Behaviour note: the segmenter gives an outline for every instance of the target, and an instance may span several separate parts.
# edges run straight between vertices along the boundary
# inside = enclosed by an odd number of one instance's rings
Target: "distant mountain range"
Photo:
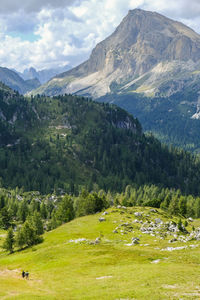
[[[81,95],[108,102],[116,103],[126,109],[140,119],[145,130],[154,132],[162,140],[168,143],[173,143],[195,151],[200,151],[200,124],[198,120],[200,116],[200,102],[199,98],[200,84],[200,35],[185,25],[154,12],[137,9],[130,11],[112,35],[97,45],[92,52],[89,60],[75,68],[56,76],[50,81],[36,89],[32,94],[44,94],[53,96],[68,93]]]
[[[0,81],[14,90],[19,92],[21,94],[25,94],[37,88],[42,84],[45,83],[54,76],[71,68],[70,66],[66,65],[66,66],[53,69],[46,69],[39,71],[35,71],[37,70],[33,68],[25,69],[23,73],[17,72],[17,71],[13,69],[9,69],[4,67],[0,67]]]
[[[27,80],[22,79],[16,72],[7,68],[0,67],[0,81],[8,86],[14,90],[19,92],[20,94],[24,94],[40,86],[41,85],[39,81],[35,78]]]
[[[46,69],[38,71],[34,68],[33,67],[26,69],[25,69],[23,73],[17,72],[24,80],[27,80],[38,79],[41,84],[43,84],[50,80],[53,77],[59,74],[67,71],[71,69],[72,67],[69,65],[65,65],[65,66],[56,68]]]

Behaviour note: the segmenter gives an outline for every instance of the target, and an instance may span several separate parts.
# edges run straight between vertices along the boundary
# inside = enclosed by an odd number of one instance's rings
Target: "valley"
[[[92,30],[89,15],[83,19],[88,10],[78,1],[70,1],[64,8],[62,3],[42,3],[35,4],[22,9],[24,16],[22,24],[13,31],[5,24],[6,34],[3,39],[7,42],[12,41],[18,51],[23,44],[23,54],[17,62],[18,52],[5,59],[12,68],[0,67],[0,300],[56,299],[102,299],[125,300],[200,299],[200,153],[200,35],[184,24],[156,12],[141,9],[144,5],[138,5],[136,9],[131,9],[114,31],[106,39],[102,39],[116,21],[114,16],[106,23],[99,20]],[[0,25],[6,20],[7,9],[4,16],[0,15]],[[29,272],[29,278],[22,278],[22,271]],[[21,26],[25,26],[19,37],[15,37]],[[3,42],[0,58],[6,53]],[[106,11],[114,5],[111,0]],[[34,23],[27,27],[27,20]],[[89,56],[90,49],[97,43]],[[91,32],[87,35],[88,25]],[[47,20],[56,21],[50,24]]]

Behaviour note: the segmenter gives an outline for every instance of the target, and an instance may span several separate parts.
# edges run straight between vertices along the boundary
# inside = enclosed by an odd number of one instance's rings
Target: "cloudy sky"
[[[139,8],[158,12],[172,18],[183,22],[191,27],[196,31],[200,33],[200,0],[1,0],[0,19],[0,66],[17,69],[19,71],[32,66],[39,70],[41,69],[62,66],[67,64],[74,66],[88,58],[93,47],[99,42],[112,33],[117,26],[130,9]]]

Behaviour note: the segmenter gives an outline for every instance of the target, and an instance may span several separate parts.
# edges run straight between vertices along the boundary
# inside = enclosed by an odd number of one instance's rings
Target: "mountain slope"
[[[101,213],[77,219],[45,234],[43,243],[34,247],[8,255],[0,249],[0,278],[1,282],[0,297],[6,299],[38,299],[101,299],[142,299],[195,299],[199,299],[199,265],[200,261],[199,254],[199,241],[182,242],[176,241],[169,243],[174,237],[174,233],[166,230],[172,222],[178,223],[178,218],[172,217],[159,209],[153,212],[148,208],[135,207],[126,209],[114,207],[106,211],[105,221],[100,223]],[[141,228],[145,222],[156,230],[156,236],[141,232]],[[30,280],[22,280],[21,275],[22,270],[28,270],[30,274]],[[186,228],[191,232],[192,225],[199,229],[200,220],[196,220]],[[0,231],[0,244],[4,241],[5,231]],[[139,244],[131,245],[132,238],[139,238]],[[136,217],[134,213],[142,213],[142,217]],[[164,224],[156,224],[156,220],[162,220]],[[114,232],[118,226],[118,232]],[[163,228],[166,223],[166,229]],[[183,240],[186,237],[182,235]]]
[[[60,96],[52,98],[36,96],[28,99],[10,94],[2,98],[1,103],[2,114],[1,121],[4,127],[11,135],[3,141],[0,151],[0,176],[5,187],[23,187],[27,190],[38,190],[44,193],[48,193],[54,190],[64,190],[70,192],[77,192],[84,184],[90,191],[95,183],[100,188],[121,191],[129,184],[141,185],[146,183],[161,184],[162,186],[179,188],[185,193],[197,194],[200,190],[199,180],[200,176],[200,165],[198,161],[187,153],[162,146],[159,141],[150,136],[146,137],[142,132],[141,126],[138,121],[125,111],[113,105],[96,103],[87,99],[71,96]],[[5,116],[4,107],[9,114]]]
[[[145,130],[153,132],[163,142],[183,147],[188,150],[195,152],[200,152],[200,102],[199,98],[200,84],[200,35],[180,22],[174,21],[156,13],[135,9],[137,10],[130,11],[112,35],[97,45],[93,51],[88,61],[73,69],[54,78],[33,93],[39,93],[53,95],[68,93],[91,96],[99,101],[115,103],[131,113],[140,120]]]
[[[23,80],[17,73],[7,68],[4,68],[0,67],[0,81],[14,90],[18,91],[20,94],[24,94],[40,86],[40,82],[39,81],[35,79],[36,80],[27,81]]]
[[[117,92],[124,91],[132,85],[136,83],[144,90],[144,84],[147,91],[155,94],[159,92],[159,88],[162,83],[172,75],[174,76],[173,72],[180,74],[180,70],[185,70],[185,73],[190,74],[195,70],[199,68],[200,62],[200,36],[191,29],[181,23],[174,21],[156,13],[135,9],[137,10],[130,11],[112,35],[97,45],[93,51],[88,61],[77,67],[67,72],[57,76],[40,88],[37,92],[53,95],[68,93],[75,93],[92,96],[96,98],[112,92],[114,87]],[[159,75],[164,73],[162,80]],[[143,80],[143,86],[139,81]],[[161,82],[157,82],[158,77]],[[145,78],[141,77],[145,74]]]

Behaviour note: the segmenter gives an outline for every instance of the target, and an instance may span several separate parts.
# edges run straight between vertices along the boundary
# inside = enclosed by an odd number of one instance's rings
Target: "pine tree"
[[[26,243],[24,235],[22,228],[21,228],[19,229],[18,230],[16,236],[16,246],[20,248],[21,250],[23,247]]]
[[[7,251],[9,251],[9,253],[13,253],[13,248],[15,241],[14,236],[13,229],[10,227],[7,234],[5,241],[3,244],[3,248]]]
[[[39,213],[36,211],[35,211],[33,216],[32,219],[33,226],[37,235],[40,235],[44,233],[43,223],[42,220],[40,213]]]
[[[7,207],[5,207],[1,209],[0,212],[0,227],[4,229],[8,229],[10,225],[11,220],[10,215],[8,211]]]

